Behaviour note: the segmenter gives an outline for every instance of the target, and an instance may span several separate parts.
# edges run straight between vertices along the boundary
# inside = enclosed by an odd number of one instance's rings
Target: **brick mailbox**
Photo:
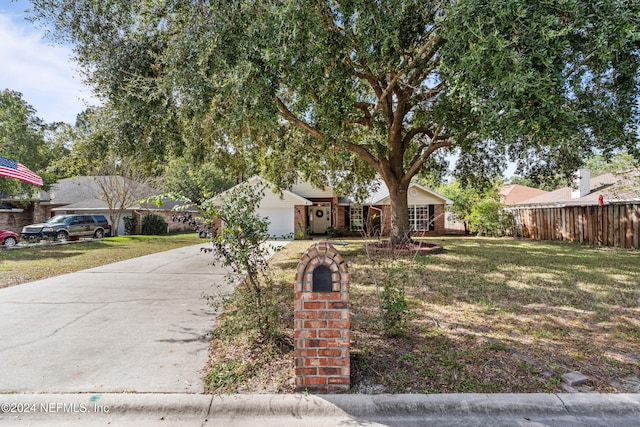
[[[350,353],[349,276],[346,264],[341,256],[329,242],[320,242],[309,247],[301,259],[296,270],[294,296],[294,314],[295,364],[296,386],[297,390],[318,393],[330,393],[346,391],[350,388]]]

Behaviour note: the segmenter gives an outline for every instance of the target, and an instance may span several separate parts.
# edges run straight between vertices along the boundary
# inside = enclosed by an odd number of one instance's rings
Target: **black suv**
[[[108,221],[104,215],[95,215],[73,214],[71,215],[58,215],[51,218],[46,223],[29,225],[22,229],[21,237],[25,240],[32,241],[37,241],[43,239],[66,240],[72,237],[86,237],[100,238],[111,235],[111,227]]]

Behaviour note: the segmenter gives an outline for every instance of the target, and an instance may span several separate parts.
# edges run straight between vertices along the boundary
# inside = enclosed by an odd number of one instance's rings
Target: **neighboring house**
[[[269,234],[276,237],[289,236],[309,230],[311,234],[323,235],[332,228],[342,232],[358,232],[371,227],[373,232],[380,232],[384,235],[389,234],[391,227],[391,210],[389,192],[383,181],[379,180],[376,191],[371,192],[363,203],[358,203],[347,197],[338,197],[330,186],[319,188],[301,180],[287,190],[277,191],[272,183],[259,176],[255,176],[235,187],[263,183],[268,189],[258,208],[258,214],[269,221]],[[454,202],[416,183],[411,183],[408,192],[409,216],[410,226],[413,230],[428,234],[444,234],[445,226],[444,206]],[[213,203],[225,197],[225,193],[233,191],[234,187],[213,199]]]
[[[5,200],[0,202],[0,230],[7,230],[15,232],[19,234],[21,232],[22,228],[25,223],[31,223],[31,219],[33,216],[33,204],[29,203],[26,207],[19,201],[15,200]]]
[[[505,186],[500,189],[501,201],[504,205],[514,205],[522,202],[522,201],[547,194],[549,192],[539,189],[530,187],[517,184],[514,184]]]
[[[556,207],[578,205],[597,205],[601,195],[603,204],[618,202],[640,202],[640,170],[636,169],[620,173],[609,173],[591,178],[588,169],[580,169],[576,174],[576,182],[573,187],[565,187],[521,201],[516,205],[521,206],[551,206]]]
[[[54,215],[79,213],[90,214],[102,214],[109,218],[109,209],[107,203],[100,198],[101,191],[96,183],[96,177],[90,176],[78,176],[80,177],[62,179],[51,186],[48,191],[40,191],[39,200],[34,201],[28,208],[20,210],[14,208],[11,217],[5,209],[6,215],[0,208],[0,223],[3,216],[12,219],[5,221],[12,226],[6,228],[19,233],[24,225],[43,222]],[[173,208],[180,203],[166,201],[160,208],[154,204],[135,201],[124,209],[120,218],[118,229],[120,234],[124,234],[124,216],[137,215],[138,231],[139,231],[142,218],[152,212],[164,216],[168,224],[168,232],[192,230],[190,222],[186,221],[172,221],[177,216],[184,217],[190,215],[197,216],[196,208],[190,208],[182,215],[176,213]],[[125,179],[121,177],[114,177],[118,179]],[[154,192],[150,189],[149,193]]]

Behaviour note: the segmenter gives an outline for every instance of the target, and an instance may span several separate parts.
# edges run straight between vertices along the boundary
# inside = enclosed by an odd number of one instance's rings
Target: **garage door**
[[[270,209],[260,209],[260,216],[266,219],[270,222],[268,230],[269,230],[269,235],[273,237],[281,237],[291,235],[294,231],[294,208],[289,207],[285,209],[272,208]]]

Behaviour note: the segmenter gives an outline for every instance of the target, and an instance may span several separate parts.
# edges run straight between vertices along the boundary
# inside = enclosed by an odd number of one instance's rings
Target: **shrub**
[[[327,228],[326,227],[325,233],[326,233],[328,237],[335,237],[339,235],[339,230],[336,228],[331,226]]]
[[[134,214],[130,216],[126,216],[123,218],[124,224],[124,230],[126,235],[132,235],[136,233],[137,231],[137,218]]]
[[[141,233],[144,235],[159,235],[166,234],[167,230],[168,224],[162,216],[155,214],[149,214],[142,219],[141,228]]]
[[[383,279],[383,287],[380,293],[381,305],[381,314],[380,318],[386,336],[393,337],[404,336],[406,333],[406,324],[410,311],[406,300],[404,284],[408,282],[408,276],[406,270],[401,266],[393,266],[387,270],[386,278]]]
[[[476,203],[471,207],[471,211],[469,217],[469,221],[470,231],[479,235],[496,236],[501,236],[505,234],[505,230],[509,227],[509,219],[510,215],[502,210],[503,206],[499,201],[492,199],[485,199]]]
[[[279,315],[276,298],[267,260],[273,248],[266,244],[269,237],[268,230],[269,222],[256,214],[257,208],[264,196],[264,187],[260,185],[239,187],[220,202],[220,206],[203,206],[206,217],[222,219],[222,225],[219,231],[212,239],[214,256],[225,266],[233,271],[227,277],[227,281],[233,285],[238,284],[238,277],[243,280],[238,286],[236,292],[239,302],[235,304],[235,315],[237,326],[244,330],[257,332],[259,338],[266,339],[277,338],[279,334],[277,319]],[[215,298],[211,302],[216,303]]]

